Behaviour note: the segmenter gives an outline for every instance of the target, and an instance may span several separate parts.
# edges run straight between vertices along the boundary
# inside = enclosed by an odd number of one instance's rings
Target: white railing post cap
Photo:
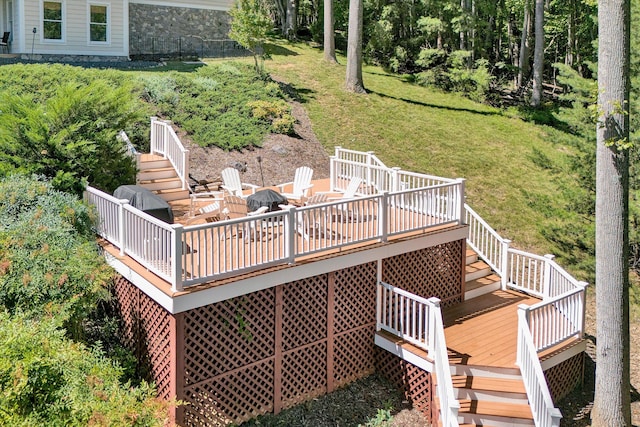
[[[550,260],[553,260],[555,257],[555,255],[551,254],[545,254],[544,257]]]
[[[441,300],[439,298],[435,297],[432,297],[428,299],[428,301],[438,307],[440,306],[440,304]]]

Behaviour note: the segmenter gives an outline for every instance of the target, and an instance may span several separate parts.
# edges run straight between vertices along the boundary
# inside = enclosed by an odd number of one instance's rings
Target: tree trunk
[[[360,93],[366,93],[363,82],[362,71],[362,39],[363,17],[363,0],[350,0],[349,10],[348,33],[347,55],[346,76],[346,90],[351,92]]]
[[[629,283],[628,212],[629,160],[628,149],[617,144],[627,142],[629,137],[630,43],[630,0],[599,0],[598,5],[599,41],[598,46],[598,112],[596,160],[596,317],[597,339],[595,399],[591,425],[599,427],[631,426],[630,401],[629,320]]]
[[[544,64],[544,0],[535,0],[535,43],[534,52],[533,75],[533,88],[530,102],[531,106],[536,107],[540,105],[542,97],[542,87]]]
[[[296,4],[295,0],[286,0],[286,31],[285,36],[290,40],[296,39],[297,27],[297,13]]]
[[[528,59],[529,55],[529,30],[531,18],[530,15],[530,10],[528,1],[526,1],[524,7],[524,14],[520,48],[518,65],[519,69],[517,83],[520,88],[525,82],[523,81],[527,78],[529,71]]]
[[[337,63],[335,51],[334,17],[333,16],[333,0],[324,0],[324,59],[331,63]]]

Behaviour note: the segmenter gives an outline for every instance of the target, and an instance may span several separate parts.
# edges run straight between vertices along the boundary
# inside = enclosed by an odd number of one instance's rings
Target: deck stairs
[[[520,371],[517,367],[480,366],[464,364],[462,359],[452,353],[449,357],[450,369],[454,388],[455,398],[459,400],[460,406],[458,414],[458,420],[461,426],[469,427],[474,426],[496,427],[519,426],[535,426]],[[477,254],[471,249],[467,249],[466,256],[466,271],[465,280],[466,284],[465,301],[500,289],[500,279],[484,261],[480,260]]]
[[[468,300],[494,291],[500,289],[501,283],[500,277],[493,272],[490,266],[479,258],[476,252],[467,247],[466,254],[465,277],[465,286],[464,301]]]
[[[448,357],[455,398],[459,401],[458,420],[459,424],[464,427],[479,426],[492,427],[535,426],[520,370],[515,365],[507,366],[484,366],[468,364],[464,358],[450,350]],[[491,269],[473,250],[467,248],[466,259],[466,283],[465,302],[500,289],[500,279]],[[402,348],[401,357],[408,361],[416,360],[416,355],[429,358],[424,351],[398,337],[392,337],[384,332],[377,332],[380,336],[394,342],[396,348]],[[435,384],[438,381],[434,370],[432,373]],[[439,403],[437,398],[435,402],[437,408]]]
[[[455,358],[450,358],[450,365],[455,398],[459,401],[458,421],[461,426],[469,427],[473,426],[498,427],[525,426],[535,426],[520,372],[517,368],[466,365],[455,363]]]
[[[189,198],[189,189],[182,189],[182,183],[171,163],[169,160],[157,155],[147,154],[141,154],[138,165],[137,184],[157,194],[166,201],[171,201],[185,199]]]

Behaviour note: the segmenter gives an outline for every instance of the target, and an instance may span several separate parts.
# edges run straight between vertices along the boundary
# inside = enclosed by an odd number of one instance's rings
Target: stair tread
[[[147,173],[160,172],[171,171],[175,171],[173,167],[172,166],[168,166],[166,167],[159,167],[143,168],[138,172],[141,173]]]
[[[147,179],[141,180],[138,182],[141,184],[162,183],[181,181],[179,177],[175,176],[176,177],[164,178]]]
[[[164,189],[152,190],[156,193],[161,194],[174,193],[179,192],[183,192],[187,193],[190,191],[188,190],[184,190],[181,188],[170,188],[168,189]]]
[[[162,160],[167,160],[162,156],[158,155],[149,153],[142,153],[140,157],[140,161],[143,162],[148,162]]]
[[[466,265],[466,273],[489,269],[490,271],[490,266],[483,261],[481,260],[476,261],[470,264]]]
[[[484,286],[491,285],[497,283],[501,281],[500,277],[494,273],[490,273],[492,274],[473,280],[467,281],[465,287],[466,291],[472,290]]]
[[[473,376],[457,375],[453,375],[452,378],[453,384],[455,388],[463,388],[476,390],[491,391],[510,393],[526,393],[523,382],[521,380]]]
[[[528,419],[532,419],[533,418],[529,404],[515,404],[500,402],[480,401],[468,399],[459,399],[460,407],[459,414],[463,413],[501,417]]]

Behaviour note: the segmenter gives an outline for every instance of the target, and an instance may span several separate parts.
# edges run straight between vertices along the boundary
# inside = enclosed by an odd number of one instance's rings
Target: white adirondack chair
[[[249,196],[243,194],[243,190],[250,189],[252,194],[255,193],[256,189],[260,187],[255,185],[241,182],[240,174],[238,170],[232,167],[229,167],[222,170],[221,175],[223,181],[222,188],[230,194],[236,196],[244,198]]]
[[[304,197],[307,197],[308,192],[313,186],[312,182],[313,170],[309,167],[303,166],[296,169],[294,177],[294,181],[276,185],[280,188],[280,193],[288,199],[300,200]],[[284,188],[289,185],[292,185],[292,190],[289,194],[284,192]]]
[[[268,210],[268,206],[261,206],[258,210],[251,212],[248,211],[246,200],[238,196],[230,195],[224,196],[224,207],[221,212],[225,219],[233,219],[246,218],[262,214]],[[243,230],[244,239],[248,240],[250,236],[253,239],[256,234],[258,226],[260,228],[258,238],[261,239],[263,231],[266,231],[265,224],[261,221],[249,221],[245,223]],[[226,234],[226,228],[223,234]]]
[[[344,199],[352,199],[356,197],[356,194],[360,187],[362,183],[362,178],[358,177],[352,177],[349,182],[346,189],[343,193],[329,192],[327,193],[332,195],[327,197],[329,201]]]

